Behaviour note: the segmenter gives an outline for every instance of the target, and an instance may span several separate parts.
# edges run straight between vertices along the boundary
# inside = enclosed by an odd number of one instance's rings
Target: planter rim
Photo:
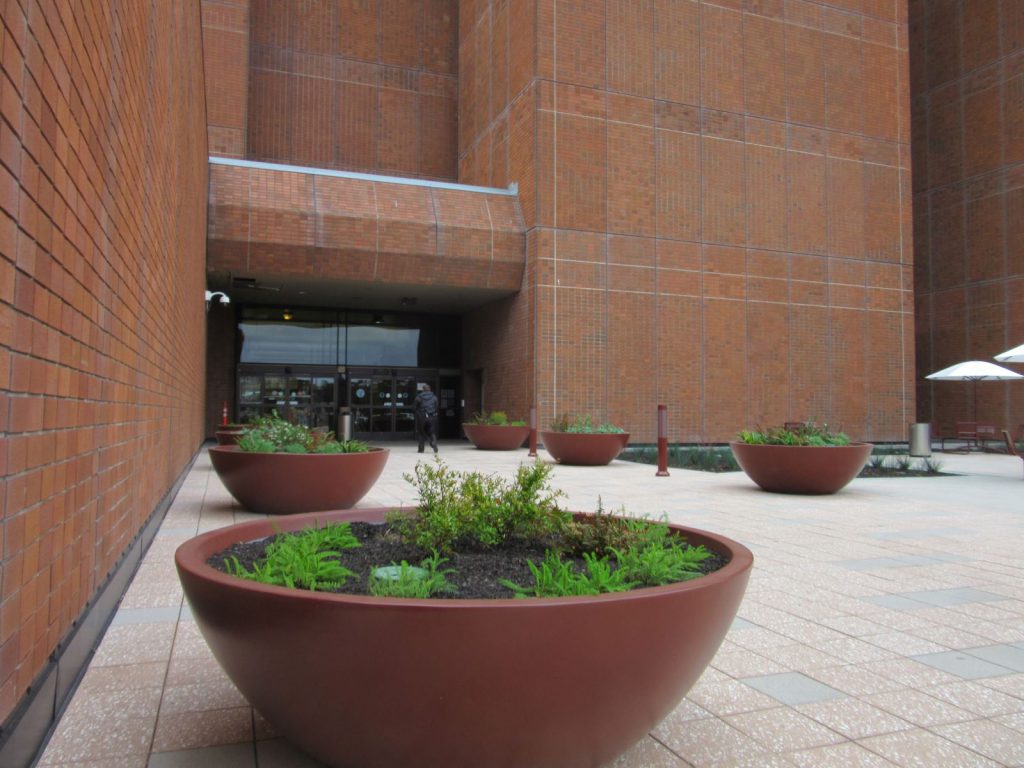
[[[294,453],[275,451],[242,451],[237,445],[222,445],[210,446],[208,450],[213,451],[237,453],[242,453],[250,455],[270,455],[286,457],[322,457],[327,456],[331,457],[342,456],[359,455],[383,451],[387,452],[390,449],[376,446],[371,446],[368,451],[354,452],[324,453]]]
[[[496,428],[509,428],[518,429],[529,428],[527,424],[523,424],[519,425],[515,424],[504,424],[500,425],[488,424],[483,424],[468,422],[462,422],[460,426]]]
[[[564,435],[572,437],[589,437],[628,436],[631,434],[627,431],[617,432],[566,432],[548,429],[546,430],[538,430],[540,434],[551,434]]]
[[[379,515],[390,510],[409,511],[412,507],[376,507],[332,512],[315,512],[243,522],[206,532],[183,542],[175,552],[175,565],[214,583],[272,597],[335,603],[353,603],[383,607],[406,607],[419,610],[450,611],[477,609],[487,606],[509,610],[525,610],[568,605],[582,605],[612,601],[648,599],[667,592],[687,592],[722,581],[737,572],[750,570],[754,556],[747,547],[727,537],[710,531],[669,523],[670,528],[686,536],[692,533],[721,545],[729,559],[722,568],[698,578],[665,585],[597,595],[545,598],[497,598],[493,599],[411,598],[380,597],[320,592],[263,584],[228,575],[208,565],[206,559],[235,542],[257,540],[272,535],[275,530],[290,532],[322,519],[341,522],[366,522],[365,517]],[[264,529],[268,531],[261,534],[254,533]],[[575,513],[586,516],[590,513]]]

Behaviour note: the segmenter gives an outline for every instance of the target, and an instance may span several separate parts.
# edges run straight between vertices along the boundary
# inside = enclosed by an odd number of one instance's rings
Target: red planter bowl
[[[462,424],[463,429],[468,439],[473,443],[476,448],[483,450],[513,450],[520,448],[529,435],[529,426]]]
[[[799,494],[831,494],[840,490],[859,474],[870,456],[874,446],[869,443],[852,443],[846,446],[793,446],[755,445],[734,441],[729,444],[739,465],[754,482],[766,491]]]
[[[561,464],[578,465],[606,465],[618,456],[628,443],[630,433],[575,433],[543,431],[539,434],[544,447],[551,456]]]
[[[674,709],[711,660],[729,628],[744,593],[753,561],[749,549],[713,533],[673,526],[693,545],[701,544],[730,558],[724,569],[692,581],[622,593],[579,598],[476,600],[379,598],[315,593],[264,585],[231,577],[206,565],[207,558],[230,545],[329,521],[352,520],[381,521],[387,509],[376,509],[254,521],[216,530],[184,542],[175,553],[176,565],[195,620],[220,664],[250,703],[289,741],[328,765],[346,768],[404,768],[410,766],[461,766],[567,768],[604,765],[629,748]]]
[[[222,427],[215,431],[215,436],[219,445],[237,445],[238,441],[244,433],[246,427]]]
[[[241,451],[235,446],[214,446],[208,450],[214,469],[232,496],[247,510],[261,514],[288,515],[313,511],[346,509],[355,505],[370,490],[381,474],[389,456],[389,450],[374,448],[366,453],[331,454],[250,453]]]

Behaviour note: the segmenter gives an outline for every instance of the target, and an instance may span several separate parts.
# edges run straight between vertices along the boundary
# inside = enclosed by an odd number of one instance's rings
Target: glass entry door
[[[417,382],[424,379],[411,373],[390,371],[376,371],[365,373],[353,372],[349,379],[349,404],[351,411],[353,437],[364,440],[379,440],[412,438],[415,425],[413,405],[417,392]]]
[[[335,390],[336,378],[334,374],[318,375],[314,373],[289,374],[273,372],[249,372],[239,375],[238,418],[247,423],[260,416],[267,416],[275,412],[285,420],[311,427],[335,428],[336,402]]]

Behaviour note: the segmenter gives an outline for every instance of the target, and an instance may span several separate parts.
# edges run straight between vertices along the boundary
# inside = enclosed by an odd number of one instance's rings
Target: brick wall
[[[914,416],[913,314],[906,8],[895,0],[835,4],[803,1],[608,0],[604,2],[481,0],[460,6],[460,180],[476,183],[518,182],[531,243],[532,291],[517,299],[535,304],[513,315],[535,318],[525,369],[543,425],[558,413],[586,411],[629,428],[640,441],[654,438],[656,404],[669,404],[671,439],[721,442],[745,426],[799,419],[827,420],[862,438],[899,439]],[[488,356],[514,358],[524,353],[496,331]]]
[[[203,49],[209,144],[210,155],[240,158],[246,158],[249,62],[249,0],[201,0]]]
[[[252,0],[248,114],[248,159],[328,168],[447,180],[455,179],[458,128],[456,51],[458,15],[456,0],[371,0],[310,3],[306,0]]]
[[[921,376],[952,364],[971,359],[990,360],[995,354],[1024,342],[1024,92],[1024,4],[1016,0],[996,0],[924,2],[915,0],[910,3],[911,77],[913,94],[915,275],[917,287],[917,365]],[[1024,387],[1010,383],[932,383],[918,380],[918,417],[950,429],[956,421],[970,418],[972,389],[977,392],[977,418],[1011,428],[1024,421]]]
[[[0,514],[0,721],[5,720],[163,495],[193,455],[201,439],[204,368],[204,253],[207,153],[198,4],[84,1],[72,4],[19,0],[3,4],[0,94]]]

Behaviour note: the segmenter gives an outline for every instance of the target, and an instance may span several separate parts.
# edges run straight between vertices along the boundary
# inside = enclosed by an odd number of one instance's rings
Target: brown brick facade
[[[352,0],[312,3],[307,0],[251,0],[249,10],[250,31],[246,156],[254,160],[446,180],[456,178],[458,3],[454,0]],[[241,96],[219,83],[214,89],[228,103],[234,104]]]
[[[1024,4],[1014,0],[997,0],[924,2],[913,0],[910,5],[914,145],[914,219],[917,260],[915,271],[918,327],[916,341],[918,368],[923,375],[967,359],[991,360],[993,355],[1024,342],[1024,100]],[[921,420],[938,422],[945,430],[970,416],[972,387],[956,383],[929,383],[918,381],[918,413]],[[1024,420],[1024,386],[985,382],[976,386],[978,419],[1014,428]]]
[[[460,5],[460,180],[477,184],[517,180],[531,244],[527,270],[533,290],[519,294],[507,316],[532,319],[532,350],[502,330],[478,345],[505,370],[524,370],[544,424],[561,411],[586,412],[627,426],[639,440],[653,440],[656,404],[669,404],[672,440],[721,442],[745,426],[799,419],[827,420],[864,439],[899,439],[914,416],[913,310],[907,76],[907,23],[903,4],[890,0],[848,3],[655,0],[602,2],[481,0]],[[470,348],[465,367],[478,367]]]
[[[0,316],[0,540],[0,723],[7,718],[201,442],[204,370],[203,270],[207,166],[199,7],[189,3],[111,3],[100,0],[69,3],[20,0],[4,3],[0,16]]]

